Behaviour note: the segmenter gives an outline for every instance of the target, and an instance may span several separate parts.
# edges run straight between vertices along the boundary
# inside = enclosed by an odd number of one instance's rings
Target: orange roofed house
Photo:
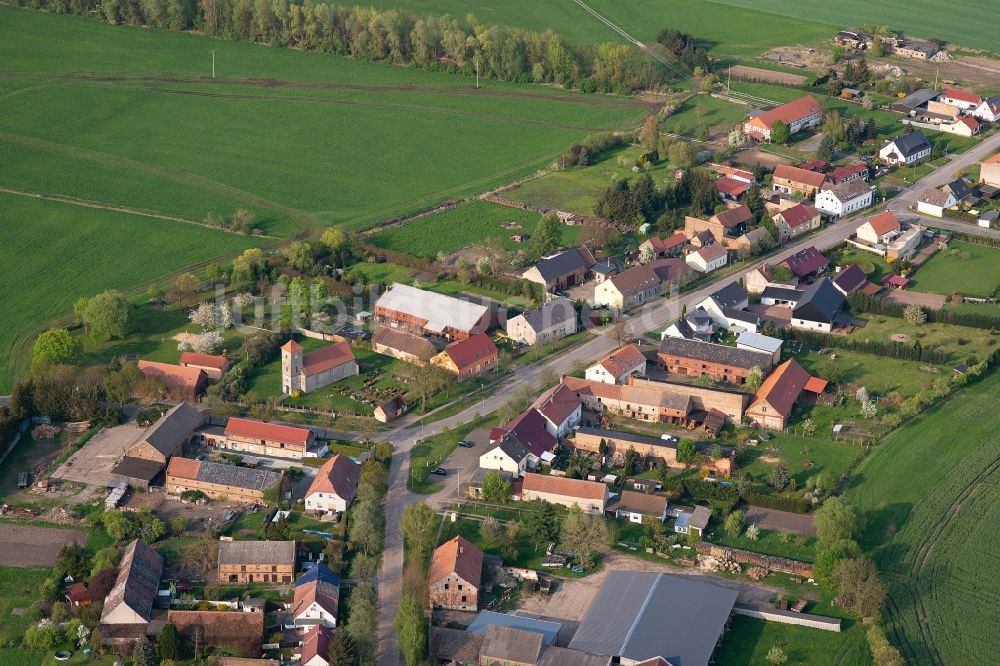
[[[478,590],[481,582],[484,556],[482,551],[473,544],[461,536],[457,536],[435,549],[430,563],[428,581],[430,608],[476,611],[478,607]]]
[[[789,359],[771,373],[759,388],[753,401],[746,411],[746,415],[753,421],[764,427],[782,431],[787,425],[794,407],[803,391],[818,394],[822,393],[827,385],[826,380],[811,376],[795,359]]]
[[[325,462],[318,470],[304,497],[305,506],[307,510],[327,512],[342,512],[346,510],[353,500],[357,487],[360,475],[361,467],[348,456],[341,454],[337,454]]]
[[[432,358],[430,363],[457,377],[460,381],[470,377],[482,375],[496,367],[498,359],[498,349],[486,333],[477,333],[466,339],[456,341],[448,345],[443,351]]]
[[[821,124],[823,108],[812,96],[808,95],[777,107],[748,120],[744,125],[744,133],[753,138],[770,142],[774,126],[779,121],[783,122],[788,128],[789,136],[805,129]]]
[[[315,435],[310,429],[233,417],[228,422],[225,431],[225,448],[251,453],[277,457],[302,458],[308,449],[315,441]]]
[[[628,384],[628,377],[634,374],[645,377],[646,371],[646,357],[635,344],[630,344],[617,350],[586,370],[585,375],[586,380],[601,382],[609,384]]]
[[[161,381],[171,397],[184,400],[194,401],[204,392],[208,379],[205,372],[199,368],[159,362],[140,360],[137,365],[139,370],[148,378]]]
[[[824,174],[796,167],[784,165],[776,165],[773,175],[773,186],[775,190],[788,194],[796,193],[807,198],[811,198],[820,190],[826,179]]]
[[[303,354],[303,347],[291,340],[281,347],[282,369],[282,392],[289,395],[294,391],[309,392],[351,376],[359,374],[359,368],[352,350],[346,341],[338,342],[307,354]]]
[[[586,513],[603,514],[608,500],[608,487],[603,483],[538,474],[528,473],[523,478],[521,496],[522,501],[543,500],[553,504],[558,504],[568,507],[577,506]]]
[[[231,367],[231,361],[224,356],[218,355],[203,354],[192,352],[183,352],[180,357],[179,361],[179,365],[186,368],[194,368],[202,370],[206,375],[208,379],[215,380],[219,379]]]

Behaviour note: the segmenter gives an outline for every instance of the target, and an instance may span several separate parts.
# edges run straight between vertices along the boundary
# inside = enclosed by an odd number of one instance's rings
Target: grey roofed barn
[[[570,300],[560,297],[547,302],[542,307],[524,311],[522,315],[528,325],[536,332],[540,332],[569,320],[575,320],[577,315],[574,305]]]
[[[484,610],[479,614],[467,628],[467,632],[485,634],[490,626],[502,626],[535,633],[542,635],[544,645],[550,645],[555,642],[558,634],[562,627],[561,623],[524,615],[510,614]]]
[[[845,300],[844,295],[834,287],[829,279],[823,278],[807,288],[793,310],[792,318],[825,323],[832,323],[836,315],[840,310]]]
[[[541,653],[543,645],[543,634],[500,625],[489,625],[487,629],[480,652],[480,659],[486,659],[489,664],[500,662],[514,662],[532,664],[536,663]]]
[[[724,345],[681,338],[666,337],[660,342],[659,353],[721,364],[739,368],[749,369],[756,365],[765,368],[770,368],[772,359],[770,355],[759,352]]]
[[[295,541],[219,541],[219,565],[226,564],[278,564],[295,563]]]
[[[197,480],[217,484],[255,490],[265,490],[274,486],[281,479],[281,473],[272,470],[258,469],[207,461],[202,461],[196,476]]]
[[[586,271],[595,263],[593,257],[586,248],[571,248],[550,257],[539,260],[534,266],[546,282],[554,281],[565,275],[581,270]]]
[[[187,403],[183,402],[170,409],[136,439],[131,448],[138,444],[145,442],[167,457],[171,456],[195,429],[203,424],[205,419],[202,413]]]
[[[685,576],[648,572],[611,571],[594,599],[568,647],[586,652],[623,658],[634,662],[659,657],[679,666],[707,666],[729,618],[738,595],[737,591]]]

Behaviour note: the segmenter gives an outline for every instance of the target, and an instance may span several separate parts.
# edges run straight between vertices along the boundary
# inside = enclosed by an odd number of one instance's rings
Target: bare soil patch
[[[759,458],[763,463],[774,464],[780,462],[783,460],[779,457],[768,455],[764,455]]]
[[[796,86],[803,85],[808,80],[806,76],[795,74],[741,65],[737,65],[726,71],[731,75],[733,79],[757,82],[772,83]]]
[[[939,310],[946,304],[947,297],[941,294],[934,294],[925,292],[901,290],[892,290],[884,297],[889,301],[906,305],[915,304],[928,309]]]
[[[791,160],[786,157],[761,151],[757,147],[737,152],[733,157],[733,161],[740,164],[761,166],[773,168],[779,165],[791,165]]]
[[[895,333],[890,336],[890,340],[894,342],[902,343],[906,343],[910,342],[911,338],[909,335],[901,333]]]
[[[37,566],[51,566],[55,561],[62,546],[75,542],[82,545],[86,540],[86,533],[78,529],[65,529],[0,523],[0,543],[4,544],[0,552],[0,565],[21,568]]]

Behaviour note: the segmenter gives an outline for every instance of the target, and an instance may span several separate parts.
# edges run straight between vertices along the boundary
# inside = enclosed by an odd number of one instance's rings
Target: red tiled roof
[[[603,483],[531,473],[524,474],[522,490],[545,493],[590,500],[605,500],[607,488]]]
[[[750,184],[740,180],[727,176],[723,176],[715,181],[716,189],[721,193],[729,196],[733,198],[738,198],[744,194],[750,188]]]
[[[303,355],[303,372],[306,376],[315,375],[355,360],[355,356],[348,342],[340,342]]]
[[[822,173],[806,170],[801,168],[778,164],[775,168],[773,178],[777,179],[779,178],[788,180],[794,183],[816,188],[821,187],[827,177]]]
[[[67,598],[73,603],[78,603],[83,601],[87,601],[91,599],[90,594],[86,586],[81,583],[72,583],[67,589]]]
[[[179,362],[183,365],[188,365],[202,367],[206,367],[220,370],[224,369],[229,360],[225,356],[217,355],[202,354],[191,352],[183,352],[180,356]]]
[[[704,261],[709,262],[726,255],[727,251],[720,243],[714,243],[713,244],[700,249],[696,252]]]
[[[293,352],[301,351],[303,347],[293,340],[290,340],[284,344],[281,349],[286,351]]]
[[[880,236],[890,232],[900,230],[900,225],[898,219],[893,212],[888,210],[875,216],[868,221],[877,235]]]
[[[167,469],[167,475],[183,479],[194,480],[196,479],[201,466],[200,461],[191,459],[182,458],[178,456],[173,456],[170,460]]]
[[[560,384],[545,392],[533,403],[533,407],[545,417],[556,425],[562,425],[580,406],[579,398],[575,394],[560,383]]]
[[[291,611],[294,618],[315,603],[336,618],[339,604],[339,587],[325,580],[317,578],[308,582],[299,584],[295,587]]]
[[[770,130],[775,122],[780,120],[787,125],[791,124],[813,114],[820,113],[822,109],[818,102],[811,96],[808,95],[777,107],[754,118],[749,122],[765,127]]]
[[[829,172],[826,176],[831,181],[837,183],[855,175],[867,172],[868,168],[864,163],[854,163],[847,165],[838,167]]]
[[[804,390],[818,394],[822,393],[826,388],[828,384],[827,380],[816,377],[810,377],[805,384]]]
[[[1000,164],[1000,152],[994,155],[984,160],[983,160],[982,164]]]
[[[775,214],[775,217],[781,217],[790,228],[795,228],[810,221],[819,215],[819,211],[813,207],[800,203],[787,209]]]
[[[506,430],[515,434],[520,441],[529,448],[530,453],[539,458],[542,453],[552,450],[557,443],[556,439],[546,428],[546,417],[533,406],[516,417],[506,426]]]
[[[353,497],[357,487],[360,475],[360,466],[346,455],[338,454],[328,460],[318,469],[315,477],[304,496],[308,497],[315,492],[335,493],[342,499],[349,500]]]
[[[823,160],[814,159],[798,165],[798,168],[808,171],[812,171],[821,173],[825,173],[829,168],[829,163]]]
[[[793,254],[782,261],[792,272],[796,276],[801,277],[823,268],[829,264],[828,260],[814,247],[810,247]]]
[[[498,354],[497,347],[486,333],[480,332],[464,340],[453,342],[445,348],[444,352],[461,372],[481,361],[496,358]]]
[[[226,435],[239,436],[283,442],[305,446],[309,439],[310,433],[309,429],[234,417],[230,417],[225,430]]]
[[[637,265],[613,277],[608,280],[621,294],[626,296],[659,283],[659,279],[655,272],[646,265]]]
[[[599,362],[610,374],[616,377],[629,370],[645,363],[646,358],[635,344],[630,344],[613,352]]]
[[[873,296],[880,292],[882,289],[880,286],[870,282],[869,282],[861,288],[861,292],[869,296]]]
[[[682,232],[678,231],[669,237],[665,239],[655,236],[648,238],[647,241],[657,252],[663,252],[682,245],[687,242],[687,236]]]
[[[790,414],[797,399],[811,378],[808,372],[793,358],[788,360],[777,368],[767,377],[758,390],[754,401],[747,411],[752,411],[760,402],[765,402],[786,419]]]
[[[899,287],[906,287],[909,283],[909,278],[895,274],[890,274],[882,279],[882,284]]]
[[[197,627],[200,627],[201,639],[204,645],[221,648],[229,648],[247,657],[258,657],[264,634],[265,617],[263,613],[254,613],[223,611],[202,611],[168,610],[167,621],[176,625],[177,631],[187,640],[191,640]]]
[[[944,94],[945,97],[973,104],[978,104],[981,102],[981,98],[977,95],[970,92],[957,89],[948,89]]]
[[[753,218],[753,213],[746,205],[742,204],[728,209],[712,216],[712,218],[722,225],[726,230],[730,230],[742,223],[750,222]]]
[[[980,125],[978,121],[974,118],[967,115],[962,117],[958,120],[967,126],[974,131],[978,129]]]
[[[324,625],[316,624],[309,629],[304,635],[302,640],[301,655],[300,663],[307,663],[314,658],[320,656],[325,663],[328,658],[329,647],[331,639],[331,635],[328,629]]]
[[[201,369],[193,367],[186,367],[174,364],[140,360],[137,365],[146,377],[160,379],[167,387],[195,390],[205,376]]]
[[[483,558],[483,552],[462,536],[457,536],[438,547],[433,553],[429,568],[428,581],[432,584],[454,573],[471,585],[478,587],[481,581]]]

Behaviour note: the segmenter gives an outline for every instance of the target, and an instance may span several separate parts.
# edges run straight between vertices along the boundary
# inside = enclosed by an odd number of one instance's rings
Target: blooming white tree
[[[856,395],[856,399],[863,404],[869,401],[869,395],[867,389],[863,386],[857,390]]]
[[[877,413],[877,408],[875,403],[871,400],[867,400],[862,403],[861,409],[861,413],[864,418],[869,419],[874,418]]]
[[[81,624],[77,630],[77,634],[76,638],[78,647],[82,648],[87,645],[91,634],[91,629],[86,626]]]
[[[903,316],[906,321],[914,325],[920,325],[926,322],[927,318],[927,314],[922,307],[916,304],[911,304],[904,309]]]
[[[223,345],[223,339],[221,335],[218,331],[209,331],[199,335],[192,336],[191,341],[192,350],[198,353],[213,353]]]
[[[189,318],[192,322],[206,331],[216,327],[217,317],[216,307],[211,302],[206,302],[201,304],[190,313]]]
[[[759,529],[756,525],[752,524],[748,526],[745,532],[745,536],[752,541],[758,540],[759,536]]]
[[[228,304],[223,304],[217,307],[217,324],[219,328],[224,330],[232,327],[233,323],[232,310]]]

